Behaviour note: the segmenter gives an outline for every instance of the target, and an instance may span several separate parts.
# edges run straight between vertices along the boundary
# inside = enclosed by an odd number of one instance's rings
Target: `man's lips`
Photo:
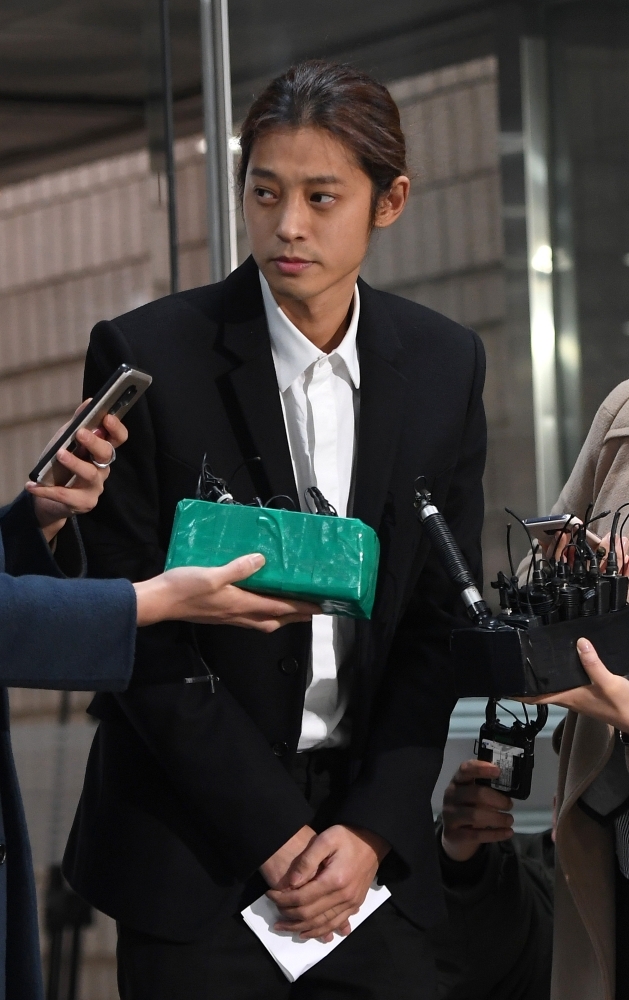
[[[314,262],[294,257],[283,257],[274,258],[273,262],[282,274],[291,275],[302,273],[310,267]]]

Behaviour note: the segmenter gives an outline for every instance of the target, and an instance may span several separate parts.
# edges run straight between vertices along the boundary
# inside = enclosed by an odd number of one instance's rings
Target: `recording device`
[[[478,779],[478,784],[486,784],[515,798],[526,799],[530,794],[534,760],[535,737],[547,722],[548,712],[546,706],[538,706],[537,719],[530,722],[526,708],[526,722],[522,723],[515,715],[511,728],[502,724],[496,714],[497,700],[492,696],[487,703],[486,720],[481,728],[475,751],[479,760],[486,760],[499,765],[500,775],[495,779]],[[457,588],[474,628],[453,632],[453,640],[459,631],[477,633],[485,637],[498,637],[511,634],[517,636],[517,631],[494,617],[479,591],[455,539],[442,515],[433,503],[424,476],[416,480],[415,505],[420,522],[439,556],[447,575]],[[458,696],[467,696],[467,692],[461,691],[460,678],[467,682],[465,661],[461,659],[454,670]],[[494,693],[480,690],[473,693],[481,695]]]
[[[629,609],[626,604],[629,579],[620,575],[615,544],[624,527],[618,528],[623,504],[614,515],[607,566],[602,573],[600,552],[592,548],[587,539],[587,527],[610,512],[587,513],[584,524],[574,525],[574,516],[569,516],[561,530],[571,538],[557,559],[558,541],[547,559],[536,550],[526,524],[510,510],[506,510],[526,529],[532,555],[526,582],[520,587],[511,556],[510,524],[506,532],[511,575],[500,572],[493,586],[499,591],[500,613],[494,616],[483,599],[456,542],[425,485],[424,477],[416,480],[415,505],[420,522],[439,555],[447,575],[458,590],[472,625],[452,631],[451,644],[456,689],[459,697],[485,697],[535,696],[553,693],[590,683],[576,650],[576,642],[581,636],[591,641],[610,672],[626,675],[629,643]]]
[[[122,420],[151,384],[153,377],[142,371],[123,364],[117,370],[92,399],[73,419],[67,427],[46,451],[29,475],[31,481],[48,486],[67,486],[74,474],[56,460],[57,451],[62,448],[81,457],[82,447],[76,439],[77,432],[81,429],[96,430],[101,424],[106,414],[112,414]]]
[[[237,506],[241,506],[230,491],[228,481],[214,473],[205,453],[203,460],[196,493],[196,498],[206,501]],[[313,513],[323,516],[339,517],[337,511],[329,502],[318,487],[311,486],[306,489],[305,494],[308,503],[312,502],[315,509]],[[270,508],[275,501],[284,500],[289,502],[293,510],[295,510],[294,502],[290,496],[278,494],[272,497],[263,504],[259,497],[254,497],[253,506]],[[231,477],[232,481],[243,466],[250,463],[245,462],[234,473]],[[251,462],[261,461],[256,456]]]
[[[489,786],[513,798],[526,799],[530,795],[534,761],[534,749],[535,737],[545,726],[548,716],[548,708],[544,705],[537,706],[537,717],[535,721],[529,720],[528,711],[523,705],[527,721],[523,722],[512,713],[515,722],[509,727],[503,724],[497,717],[498,704],[495,699],[489,699],[486,709],[486,721],[482,726],[475,747],[477,759],[491,762],[500,768],[500,775],[494,779],[477,779],[477,783]]]

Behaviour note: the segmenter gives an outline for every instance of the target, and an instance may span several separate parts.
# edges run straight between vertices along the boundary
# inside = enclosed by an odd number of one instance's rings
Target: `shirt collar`
[[[355,285],[352,316],[348,329],[340,345],[328,355],[312,344],[290,320],[275,301],[268,283],[263,274],[259,272],[260,281],[279,389],[283,392],[318,359],[328,356],[331,360],[335,355],[343,361],[355,388],[360,387],[360,371],[356,340],[360,309],[359,289]]]

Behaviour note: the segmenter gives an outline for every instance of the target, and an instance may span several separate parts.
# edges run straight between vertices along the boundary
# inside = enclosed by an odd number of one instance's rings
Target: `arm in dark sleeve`
[[[31,496],[22,493],[13,503],[0,510],[0,559],[4,552],[6,572],[0,573],[0,685],[75,690],[117,690],[127,687],[132,671],[137,612],[135,592],[127,580],[95,581],[66,579],[40,529],[34,514]],[[82,547],[72,518],[68,548],[69,560],[80,575],[83,569]]]
[[[121,690],[127,686],[132,672],[136,616],[136,603],[134,588],[125,580],[99,581],[58,579],[39,576],[14,577],[0,573],[0,686],[44,688],[66,690]]]
[[[141,629],[138,634],[133,685],[127,694],[118,696],[119,706],[154,755],[164,773],[213,837],[221,840],[238,876],[247,877],[312,818],[312,812],[259,729],[220,681],[213,694],[208,684],[185,685],[183,678],[205,672],[191,638],[190,626],[172,621]],[[104,493],[94,511],[81,520],[90,574],[100,577],[122,575],[134,581],[162,572],[170,524],[162,523],[157,477],[155,433],[149,393],[128,416],[129,440],[119,451]],[[102,323],[95,327],[87,357],[84,390],[90,396],[121,363],[138,364],[121,330],[113,323]],[[95,714],[104,717],[105,707],[95,706]]]
[[[444,573],[431,547],[396,633],[386,666],[378,704],[380,712],[374,719],[362,771],[336,821],[369,829],[385,838],[394,848],[381,870],[384,877],[398,877],[421,868],[428,830],[432,830],[431,794],[440,771],[450,716],[456,700],[450,662],[449,642],[451,630],[461,623],[464,611],[457,594]],[[486,426],[482,398],[485,368],[483,346],[475,336],[475,367],[464,429],[457,462],[448,485],[445,502],[435,497],[476,579],[482,586],[481,532],[484,512],[482,482],[486,450]]]
[[[5,571],[13,576],[19,576],[24,574],[78,578],[85,576],[86,564],[83,546],[75,517],[70,518],[56,537],[54,551],[44,537],[35,514],[32,496],[24,491],[10,504],[0,510],[0,529],[4,551]]]
[[[527,837],[516,835],[512,841],[484,845],[468,862],[454,862],[446,856],[440,845],[441,828],[438,824],[437,835],[448,919],[430,932],[437,965],[440,1000],[498,1000],[516,995],[521,1000],[548,1000],[550,993],[553,922],[553,878],[552,850],[528,850],[541,846],[549,837],[549,832]]]

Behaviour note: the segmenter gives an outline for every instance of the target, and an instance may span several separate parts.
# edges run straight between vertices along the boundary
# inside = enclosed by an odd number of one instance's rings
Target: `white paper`
[[[274,924],[281,919],[278,909],[268,896],[264,895],[242,911],[243,919],[276,961],[289,981],[293,982],[332,951],[345,940],[344,936],[335,933],[331,943],[323,943],[317,939],[300,939],[298,935],[274,930]],[[391,896],[386,886],[380,886],[374,881],[367,894],[364,902],[357,913],[348,919],[353,931],[384,902]]]

